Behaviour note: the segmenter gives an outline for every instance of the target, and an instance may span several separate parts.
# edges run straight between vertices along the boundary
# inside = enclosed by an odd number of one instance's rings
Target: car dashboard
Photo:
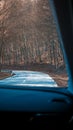
[[[64,127],[65,125],[65,128],[71,125],[73,120],[72,121],[73,107],[73,97],[68,93],[67,95],[67,88],[59,89],[52,88],[47,91],[45,90],[47,89],[17,89],[19,90],[13,89],[0,89],[0,96],[3,98],[0,98],[0,112],[2,116],[0,116],[5,118],[3,118],[3,122],[5,121],[6,123],[6,118],[8,118],[7,121],[11,123],[10,119],[14,119],[13,120],[12,122],[16,125],[21,125],[22,123],[22,127],[24,125],[28,127],[35,128],[42,128],[46,129],[52,127],[50,128],[56,127],[54,128],[58,128],[60,124],[60,127]],[[65,92],[66,90],[66,94]]]

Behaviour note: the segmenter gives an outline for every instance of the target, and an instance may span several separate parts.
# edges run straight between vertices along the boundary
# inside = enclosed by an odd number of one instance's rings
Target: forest
[[[50,5],[48,0],[0,0],[0,71],[5,68],[5,70],[7,66],[7,69],[25,69],[38,70],[45,71],[49,73],[53,71],[51,70],[54,70],[54,73],[59,72],[60,75],[60,72],[64,71],[64,75],[67,77],[64,58],[63,53],[63,49],[61,49],[61,44],[58,35],[56,27],[56,23],[53,17]]]

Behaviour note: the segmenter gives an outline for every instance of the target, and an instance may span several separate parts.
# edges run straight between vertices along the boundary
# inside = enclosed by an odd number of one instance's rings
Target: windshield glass
[[[63,87],[67,86],[68,81],[68,77],[66,69],[66,67],[62,50],[56,27],[56,24],[51,11],[49,0],[0,0],[0,85],[16,85],[31,86],[35,86],[40,87],[38,86],[53,87]]]

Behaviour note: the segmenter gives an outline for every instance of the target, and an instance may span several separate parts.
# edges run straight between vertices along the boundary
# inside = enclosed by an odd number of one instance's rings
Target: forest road
[[[11,74],[15,74],[13,76],[0,80],[0,85],[10,85],[21,86],[26,87],[24,86],[29,87],[58,87],[57,83],[51,78],[53,77],[51,77],[47,74],[42,72],[34,71],[27,71],[23,70],[25,71],[15,70],[11,72],[13,73]]]

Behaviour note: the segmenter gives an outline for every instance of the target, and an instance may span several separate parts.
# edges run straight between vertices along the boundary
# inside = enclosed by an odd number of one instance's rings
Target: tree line
[[[60,48],[60,43],[57,32],[56,27],[55,21],[54,21],[49,4],[48,5],[47,0],[42,0],[42,2],[39,0],[37,4],[36,2],[36,5],[28,0],[23,2],[22,0],[1,0],[0,3],[3,3],[1,8],[0,11],[0,69],[3,64],[10,65],[22,65],[34,63],[39,63],[37,64],[45,63],[55,65],[56,68],[62,65],[64,65],[64,59],[61,47]]]

